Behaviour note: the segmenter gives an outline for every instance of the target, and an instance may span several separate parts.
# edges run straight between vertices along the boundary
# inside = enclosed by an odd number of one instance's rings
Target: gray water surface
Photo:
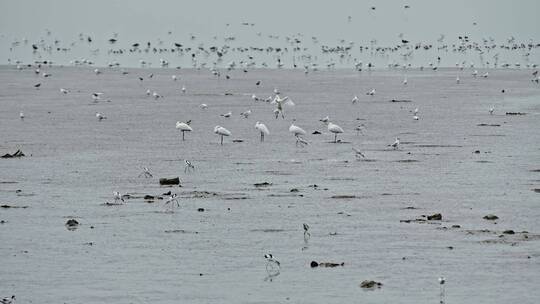
[[[469,70],[407,71],[408,85],[403,87],[404,72],[385,70],[359,73],[343,69],[304,75],[303,71],[271,70],[230,71],[231,80],[217,79],[205,70],[128,69],[127,76],[113,69],[96,76],[90,68],[45,68],[52,76],[45,79],[28,70],[18,71],[13,67],[1,67],[0,72],[0,155],[21,149],[27,157],[0,160],[0,204],[27,208],[0,208],[0,291],[0,297],[17,296],[17,303],[239,303],[439,303],[439,276],[446,277],[446,303],[538,303],[540,299],[540,206],[540,171],[540,87],[530,82],[529,70],[490,70],[490,78],[471,78]],[[160,199],[151,204],[140,198],[129,199],[121,206],[103,206],[115,191],[137,195],[160,195],[170,190],[180,196],[180,207],[171,213]],[[295,102],[295,107],[285,107],[285,119],[274,119],[271,104],[250,99],[252,94],[266,99],[276,87]],[[292,120],[307,131],[308,147],[298,147],[288,129]],[[345,130],[336,145],[320,119],[327,115]],[[267,279],[265,253],[272,253],[281,263],[280,275]],[[183,142],[174,122],[192,119],[193,130]],[[222,147],[212,129],[218,124],[233,132]],[[181,178],[182,187],[159,187],[158,177]],[[264,122],[271,132],[261,144],[254,122]],[[345,263],[343,267],[311,269],[310,261]],[[358,286],[365,279],[384,283],[380,290],[364,290]],[[435,213],[442,213],[443,221],[404,222]],[[78,229],[69,232],[63,224],[72,217],[80,222]],[[364,152],[369,161],[356,161],[352,146]],[[193,173],[184,173],[184,158],[197,166]],[[304,241],[302,223],[310,224],[311,239]],[[144,166],[150,168],[155,178],[138,177]],[[398,151],[388,147],[396,136],[403,142]],[[91,92],[103,92],[102,102],[92,103]],[[145,95],[147,88],[165,97],[157,100]],[[490,212],[501,218],[494,222],[481,219]],[[253,113],[247,120],[238,115],[249,108]],[[108,118],[98,123],[94,113],[101,112]],[[390,99],[411,99],[411,103],[391,103]],[[414,108],[419,108],[419,121],[412,120]],[[363,134],[357,134],[354,127],[364,123]],[[505,112],[524,112],[528,115],[510,116]],[[361,99],[355,106],[350,103],[355,94]],[[218,115],[230,111],[234,114],[228,119]],[[70,94],[59,93],[59,88],[70,88]],[[272,184],[266,187],[253,186],[264,181]],[[364,93],[376,87],[375,97]],[[181,76],[176,83],[171,78],[172,73]],[[348,199],[331,198],[342,195],[355,196]],[[515,234],[499,236],[510,228]],[[501,126],[477,126],[483,123]],[[310,135],[317,129],[322,135]]]

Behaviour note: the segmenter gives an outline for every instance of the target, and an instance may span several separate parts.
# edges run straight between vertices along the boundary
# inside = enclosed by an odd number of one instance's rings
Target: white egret
[[[177,121],[176,124],[176,129],[179,129],[182,133],[182,139],[184,142],[184,135],[185,132],[189,132],[193,131],[192,127],[188,124],[183,122]]]
[[[255,127],[258,131],[259,130],[261,137],[261,142],[264,142],[264,137],[265,135],[269,135],[269,131],[265,124],[261,123],[257,121],[255,125]]]
[[[334,133],[335,136],[334,143],[337,143],[337,135],[344,132],[344,130],[338,125],[331,122],[328,122],[328,126],[327,127],[329,132]]]
[[[223,137],[226,136],[230,136],[231,134],[231,132],[225,128],[218,125],[219,126],[215,126],[214,131],[214,133],[220,135],[221,141],[221,145],[223,145]]]

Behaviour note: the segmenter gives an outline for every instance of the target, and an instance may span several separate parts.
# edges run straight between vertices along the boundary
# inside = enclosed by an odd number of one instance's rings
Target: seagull
[[[258,101],[259,101],[259,98],[254,94],[252,94],[251,98],[253,99],[251,100]]]
[[[152,95],[156,100],[163,97],[163,96],[159,94],[155,91],[152,93]]]
[[[14,304],[16,299],[14,294],[9,298],[4,298],[0,300],[0,304]]]
[[[146,178],[150,178],[154,176],[152,175],[147,167],[143,167],[143,171],[139,174],[139,177],[144,176]]]
[[[413,118],[413,120],[419,120],[419,117],[416,115],[414,115]]]
[[[181,89],[183,94],[187,93],[186,92],[186,88],[184,85]]]
[[[146,94],[148,96],[150,96],[152,93],[150,89],[147,89]]]
[[[61,93],[65,94],[69,93],[69,90],[62,88],[60,90]]]
[[[279,273],[280,269],[280,262],[271,254],[265,254],[264,256],[267,261],[266,269],[269,274],[278,273]]]
[[[252,113],[251,110],[246,110],[248,111],[245,111],[239,114],[245,118],[249,118],[247,117]]]
[[[359,100],[357,96],[355,95],[352,100],[352,104],[354,104],[358,102]]]
[[[230,136],[231,134],[231,132],[223,127],[222,127],[218,125],[214,127],[214,133],[220,135],[221,139],[221,145],[223,145],[223,137],[226,136]]]
[[[336,124],[332,123],[333,122],[328,122],[328,127],[327,125],[328,131],[329,131],[335,135],[334,143],[337,143],[337,136],[339,133],[343,133],[344,131],[341,127]]]
[[[408,83],[408,82],[407,78],[404,78],[403,83],[403,85],[407,85]]]
[[[209,106],[208,105],[204,103],[199,106],[201,109],[205,109]]]
[[[173,81],[177,81],[177,75],[172,75],[171,77]]]
[[[255,125],[255,128],[260,131],[261,138],[261,142],[264,142],[264,137],[265,135],[269,135],[269,131],[265,124],[261,123],[258,120]]]
[[[366,95],[374,96],[376,94],[376,90],[374,89],[372,89],[372,90],[366,93]]]
[[[191,170],[195,170],[195,166],[188,160],[186,158],[185,163],[185,168],[184,172],[190,172]]]
[[[177,194],[172,194],[167,200],[165,203],[166,206],[170,206],[171,210],[171,212],[174,212],[174,208],[175,206],[178,207],[180,206],[177,198]]]
[[[399,146],[400,142],[399,138],[396,137],[395,142],[392,144],[388,146],[390,146],[394,148],[395,149],[399,149]]]
[[[182,139],[184,142],[184,136],[186,131],[189,132],[193,131],[193,130],[189,125],[188,123],[184,123],[184,122],[177,121],[176,124],[176,129],[179,129],[182,133]]]
[[[478,74],[478,71],[476,70],[474,70],[472,74],[473,77],[476,78]]]
[[[92,98],[94,102],[96,102],[101,99],[101,95],[104,93],[98,92],[94,92],[96,93],[92,93]]]
[[[492,106],[489,110],[490,115],[493,115],[494,109]]]
[[[327,116],[319,120],[320,121],[324,123],[325,123],[329,122],[330,118],[329,120],[329,116]]]
[[[24,120],[25,116],[23,112],[21,111],[19,114],[20,119],[23,120]]]
[[[482,77],[484,78],[488,78],[489,74],[489,72],[487,72],[483,74]]]
[[[96,112],[96,114],[95,114],[97,119],[99,120],[97,121],[100,121],[104,119],[106,119],[106,117],[102,114],[98,112]]]
[[[419,111],[419,109],[417,108],[415,108],[414,113],[414,115],[417,115]]]
[[[354,148],[352,148],[355,153],[356,160],[357,159],[365,158],[365,155],[359,150],[353,147]]]
[[[117,191],[113,193],[114,201],[115,203],[119,203],[117,202],[120,201],[125,202],[121,194]]]
[[[456,83],[459,84],[460,83],[460,79],[458,75],[456,78]]]
[[[94,71],[95,74],[97,75],[101,74],[101,71],[100,70],[96,68]]]
[[[231,117],[232,113],[232,112],[229,111],[228,113],[220,114],[220,116],[227,118]]]

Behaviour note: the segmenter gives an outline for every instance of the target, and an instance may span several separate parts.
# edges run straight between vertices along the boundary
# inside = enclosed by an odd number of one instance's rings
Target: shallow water
[[[28,208],[0,208],[0,257],[0,298],[16,294],[19,303],[167,303],[179,301],[197,303],[348,303],[358,300],[381,303],[439,303],[438,276],[446,276],[446,303],[537,303],[540,298],[540,241],[539,203],[540,170],[540,87],[531,83],[528,70],[491,70],[489,79],[472,78],[469,71],[460,72],[461,84],[455,84],[456,70],[407,71],[408,86],[401,85],[405,73],[394,71],[355,72],[342,69],[304,75],[302,71],[270,70],[230,71],[231,80],[213,78],[207,70],[128,69],[128,76],[110,69],[97,76],[88,68],[48,68],[53,77],[43,79],[29,70],[20,71],[3,66],[0,71],[0,155],[21,149],[27,157],[0,160],[0,203]],[[170,190],[180,195],[180,208],[171,214],[160,199],[153,204],[135,198],[120,206],[102,206],[106,201],[113,202],[112,192],[159,195]],[[251,94],[266,98],[276,86],[297,105],[285,108],[286,119],[274,119],[271,104],[252,101]],[[338,145],[318,120],[326,115],[346,130]],[[308,147],[298,148],[288,128],[293,118],[307,131]],[[281,275],[267,280],[264,255],[270,251],[282,264]],[[183,143],[174,123],[191,119],[193,130]],[[221,147],[212,127],[219,124],[233,133]],[[182,187],[159,187],[158,178],[180,176]],[[400,223],[440,211],[444,221]],[[272,132],[261,144],[254,123],[264,122]],[[310,269],[310,261],[346,263],[344,267]],[[384,283],[380,290],[362,290],[359,283],[371,279]],[[63,224],[74,216],[82,225],[71,232]],[[362,150],[370,161],[356,161],[351,147]],[[304,243],[302,223],[310,224],[311,239]],[[500,237],[502,230],[529,231],[527,240],[522,233]],[[196,172],[184,173],[184,158],[196,165]],[[143,166],[149,167],[155,178],[138,178]],[[104,102],[92,103],[91,92],[103,92]],[[397,152],[387,146],[399,136],[403,144]],[[145,94],[146,88],[165,96],[157,101]],[[490,212],[500,217],[495,223],[481,218]],[[207,191],[217,194],[195,198],[192,191]],[[239,113],[250,108],[254,113],[246,120]],[[98,123],[94,112],[101,112],[108,118]],[[364,134],[356,134],[354,126],[365,124]],[[390,99],[412,99],[411,103],[391,103]],[[420,121],[413,121],[412,112],[418,106]],[[527,112],[522,116],[507,116],[505,112]],[[376,96],[364,95],[371,88],[377,88]],[[334,199],[340,195],[355,195],[353,199]],[[355,106],[350,101],[355,94],[361,99]],[[60,87],[72,90],[67,96],[59,92]],[[171,81],[171,74],[181,75],[179,82]],[[232,110],[229,120],[218,115]],[[266,187],[254,187],[261,182],[273,183]],[[18,111],[26,113],[24,121],[19,120]],[[476,126],[480,124],[500,124],[500,127]],[[199,109],[200,103],[208,103],[208,110]],[[310,135],[313,130],[323,131],[323,135]],[[41,81],[39,91],[32,86]],[[487,111],[494,106],[494,116]]]

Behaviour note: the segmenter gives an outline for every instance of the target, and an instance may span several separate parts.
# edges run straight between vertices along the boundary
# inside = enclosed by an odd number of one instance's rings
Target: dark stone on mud
[[[428,217],[426,218],[429,220],[442,220],[442,214],[438,213],[435,214],[426,216]]]
[[[25,155],[21,150],[17,150],[16,152],[12,154],[7,153],[4,155],[0,157],[2,158],[11,158],[20,157],[24,157]]]
[[[461,226],[459,225],[453,225],[450,227],[455,228],[461,228]]]
[[[241,143],[245,140],[239,139],[235,139],[231,141],[234,143]]]
[[[392,102],[404,102],[409,103],[407,102],[412,102],[412,100],[402,99],[393,99],[389,101]]]
[[[361,281],[360,287],[363,288],[369,289],[376,288],[381,288],[383,284],[382,283],[371,280],[366,280],[362,282]]]
[[[79,222],[77,220],[73,219],[69,219],[66,223],[65,225],[69,227],[75,227],[79,225]]]
[[[331,268],[340,266],[344,266],[344,262],[340,263],[326,262],[321,262],[319,263],[315,261],[313,261],[310,263],[310,267],[314,268],[319,267],[327,267]]]
[[[481,124],[477,124],[477,126],[484,126],[495,127],[499,127],[502,125],[498,124],[493,124],[479,123]]]
[[[198,211],[199,212],[203,212],[206,210],[203,208],[198,208],[197,212]]]
[[[145,195],[144,198],[144,200],[153,200],[156,198],[154,196],[150,195]]]
[[[316,131],[312,132],[312,135],[318,135],[323,134],[319,131]]]
[[[525,115],[528,113],[518,112],[506,112],[506,115]]]
[[[300,191],[296,188],[293,188],[289,191],[292,192],[298,192]]]
[[[6,208],[4,209],[13,208],[20,208],[24,209],[29,207],[27,206],[14,206],[3,204],[5,205],[0,205],[0,208]]]
[[[159,181],[160,185],[179,185],[180,183],[179,177],[174,177],[176,178],[160,178]]]
[[[504,233],[502,234],[508,234],[512,235],[516,233],[512,230],[506,230],[502,232]]]
[[[485,216],[484,215],[483,219],[488,220],[495,220],[499,219],[499,217],[495,215],[491,214],[489,214]]]
[[[480,152],[480,150],[476,150],[472,153],[479,154]]]
[[[254,186],[257,187],[264,187],[272,185],[272,183],[267,182],[264,182],[260,183],[255,183]]]

